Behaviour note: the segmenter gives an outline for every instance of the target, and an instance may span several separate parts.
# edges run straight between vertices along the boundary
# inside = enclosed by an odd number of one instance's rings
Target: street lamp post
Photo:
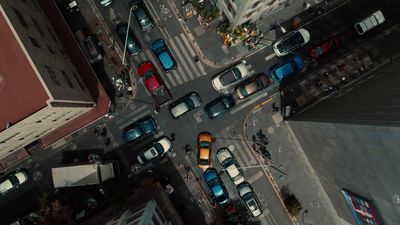
[[[131,17],[132,13],[132,10],[137,8],[137,6],[136,5],[132,5],[129,9],[128,25],[127,28],[125,40],[123,54],[122,64],[125,65],[125,61],[126,49],[127,45],[128,37],[130,26]]]

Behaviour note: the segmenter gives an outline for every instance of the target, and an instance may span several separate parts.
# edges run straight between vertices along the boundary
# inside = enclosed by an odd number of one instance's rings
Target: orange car
[[[210,167],[211,163],[211,147],[213,139],[212,135],[208,132],[201,132],[198,137],[198,164],[201,169],[205,170]]]

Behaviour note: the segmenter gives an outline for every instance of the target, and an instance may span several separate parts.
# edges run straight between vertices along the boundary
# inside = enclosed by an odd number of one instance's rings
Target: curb
[[[280,194],[279,186],[272,175],[268,167],[261,167],[268,180],[271,184],[273,188],[275,193],[278,197],[279,200],[287,215],[290,219],[291,220],[293,225],[300,225],[296,218],[290,215],[286,207]],[[272,95],[266,100],[250,109],[248,113],[246,115],[243,123],[242,132],[242,136],[245,137],[244,139],[247,146],[251,149],[252,147],[247,138],[246,134],[247,120],[250,115],[263,107],[268,103],[272,101],[275,96],[276,95]],[[256,161],[261,164],[260,160],[258,156],[259,155],[255,155]]]

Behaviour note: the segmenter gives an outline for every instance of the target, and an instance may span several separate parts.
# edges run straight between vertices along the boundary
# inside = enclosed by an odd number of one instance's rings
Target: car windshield
[[[219,202],[224,202],[226,200],[226,196],[224,194],[219,196],[218,195],[217,200]]]
[[[283,52],[288,52],[292,50],[297,46],[303,44],[304,42],[304,40],[300,32],[296,32],[294,35],[283,41],[279,44],[277,46],[278,49]]]
[[[194,103],[193,102],[189,97],[188,100],[187,98],[185,102],[187,106],[189,109],[194,109],[195,107]]]
[[[206,159],[200,159],[199,162],[200,165],[208,165],[208,160]]]
[[[230,165],[234,163],[234,159],[232,157],[228,157],[230,158],[226,158],[223,162],[222,160],[222,163],[221,163],[224,168],[226,168]]]
[[[153,76],[153,71],[151,70],[146,71],[143,75],[144,80],[145,79],[149,77]]]
[[[200,148],[209,148],[210,144],[209,142],[203,141],[199,143]]]
[[[247,202],[248,201],[254,199],[253,194],[252,192],[249,192],[247,193],[242,196],[243,200]]]
[[[232,83],[241,78],[241,74],[239,69],[235,67],[234,68],[230,70],[225,72],[225,73],[221,75],[219,79],[222,84],[224,85],[228,85],[228,84]]]

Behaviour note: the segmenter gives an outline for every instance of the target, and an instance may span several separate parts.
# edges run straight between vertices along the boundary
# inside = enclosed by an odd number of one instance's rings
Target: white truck
[[[67,165],[60,167],[52,168],[52,175],[54,188],[71,187],[91,185],[101,184],[102,182],[111,178],[115,177],[118,170],[118,161],[112,161],[98,164],[97,163],[91,164],[85,164],[77,165],[75,164],[71,165]]]

